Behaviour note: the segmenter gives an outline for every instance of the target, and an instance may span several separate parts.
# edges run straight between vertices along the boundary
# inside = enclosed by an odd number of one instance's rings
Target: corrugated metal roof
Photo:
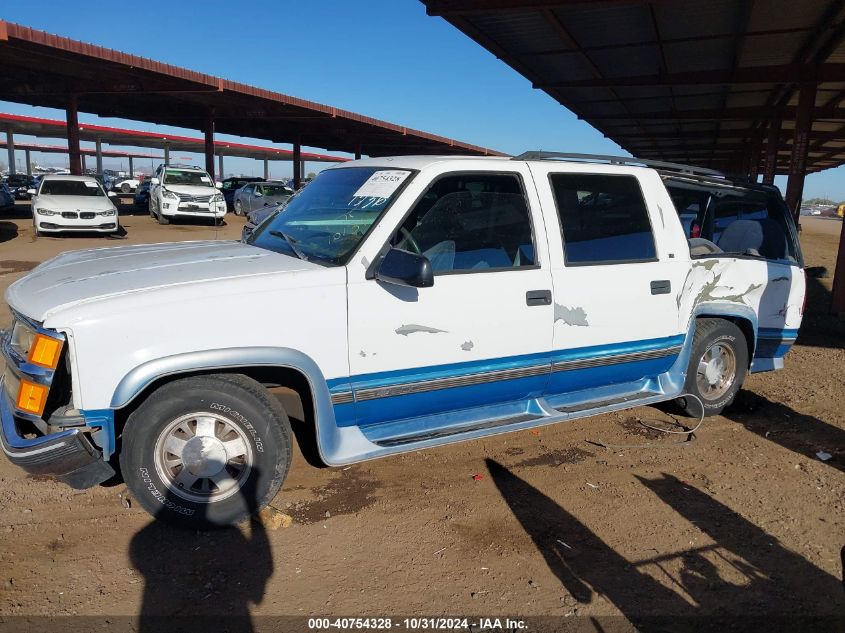
[[[217,132],[280,142],[298,142],[307,146],[376,156],[390,154],[465,154],[500,155],[496,151],[318,103],[224,79],[125,53],[51,34],[13,23],[0,21],[0,61],[4,81],[0,83],[0,100],[65,109],[70,94],[76,94],[80,111],[106,116],[171,125],[191,129],[204,129],[211,117]]]
[[[762,171],[767,137],[777,139],[777,173],[785,173],[789,162],[800,84],[816,82],[815,121],[810,135],[808,172],[844,164],[845,108],[845,0],[591,0],[422,0],[431,15],[441,16],[513,67],[540,88],[633,154],[739,172],[756,162]]]

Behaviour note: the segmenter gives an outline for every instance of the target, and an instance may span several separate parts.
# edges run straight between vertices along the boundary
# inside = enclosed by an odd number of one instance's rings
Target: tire
[[[121,186],[121,192],[125,194],[126,194],[130,193],[132,188],[129,184],[125,183],[124,182]]]
[[[741,329],[731,321],[715,318],[704,318],[697,321],[696,327],[685,384],[685,392],[698,397],[702,404],[691,398],[679,398],[677,402],[684,412],[693,417],[707,417],[719,414],[722,410],[731,404],[742,385],[746,376],[749,364],[747,341]]]
[[[241,200],[235,200],[234,205],[234,213],[238,216],[240,216],[244,215],[242,205],[240,201]]]
[[[155,218],[156,216],[155,211],[154,213],[152,200],[151,196],[148,200],[148,209],[150,217]]]
[[[171,220],[162,215],[164,214],[159,213],[157,217],[158,223],[161,225],[169,225]]]
[[[124,430],[120,466],[126,485],[143,508],[158,519],[171,524],[194,529],[234,525],[247,519],[268,504],[277,493],[287,475],[291,459],[291,431],[288,418],[283,408],[258,382],[239,374],[214,374],[179,379],[158,388],[129,416]]]

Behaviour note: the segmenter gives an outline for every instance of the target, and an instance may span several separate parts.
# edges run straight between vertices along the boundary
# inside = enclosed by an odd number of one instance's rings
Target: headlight
[[[168,199],[175,200],[179,201],[179,196],[175,193],[164,189],[163,193],[163,197]]]
[[[59,214],[60,212],[55,211],[44,208],[37,208],[35,212],[41,215],[48,216],[60,215]]]
[[[116,210],[112,209],[113,210],[109,210],[98,212],[96,214],[97,216],[106,217],[113,216],[116,214]]]
[[[222,194],[218,193],[219,194],[215,194],[211,199],[211,203],[220,203],[224,202],[224,198]]]
[[[22,321],[16,320],[13,326],[11,338],[11,346],[16,351],[24,358],[28,358],[31,349],[36,336],[36,332]]]

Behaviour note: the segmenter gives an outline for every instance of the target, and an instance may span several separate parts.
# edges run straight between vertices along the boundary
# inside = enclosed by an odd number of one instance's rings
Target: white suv
[[[806,281],[794,222],[777,188],[736,181],[710,171],[660,162],[648,169],[634,159],[570,156],[535,152],[515,159],[466,157],[380,157],[346,163],[326,170],[243,241],[200,241],[69,252],[42,264],[5,291],[16,321],[0,342],[7,370],[0,382],[0,450],[33,475],[51,474],[79,489],[113,478],[117,467],[137,502],[156,517],[196,527],[236,523],[273,500],[290,467],[294,442],[287,409],[267,388],[283,387],[297,392],[303,405],[301,431],[312,435],[323,462],[336,466],[673,399],[691,416],[714,415],[730,404],[748,373],[781,369],[801,323]],[[266,327],[220,328],[246,314],[266,315]],[[687,232],[674,209],[689,212],[696,203],[696,219]]]
[[[155,217],[161,225],[168,224],[177,217],[186,216],[211,218],[217,225],[225,216],[227,211],[224,197],[218,190],[222,183],[215,183],[205,170],[190,166],[160,165],[151,180],[149,200],[149,212],[151,217]]]

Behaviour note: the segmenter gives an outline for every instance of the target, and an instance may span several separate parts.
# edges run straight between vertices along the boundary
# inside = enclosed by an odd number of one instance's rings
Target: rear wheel
[[[244,520],[268,504],[277,493],[287,474],[291,458],[291,432],[288,418],[281,406],[260,384],[245,376],[234,374],[218,374],[181,379],[167,384],[151,394],[127,421],[120,460],[122,473],[128,487],[143,508],[158,519],[192,528],[232,525]]]
[[[242,216],[243,214],[243,208],[240,200],[235,200],[234,205],[234,211],[237,216]]]
[[[685,384],[685,391],[697,397],[701,403],[692,398],[679,398],[678,403],[685,412],[695,417],[716,415],[731,404],[742,385],[746,375],[748,366],[748,351],[746,339],[740,328],[733,323],[723,319],[698,319]]]

